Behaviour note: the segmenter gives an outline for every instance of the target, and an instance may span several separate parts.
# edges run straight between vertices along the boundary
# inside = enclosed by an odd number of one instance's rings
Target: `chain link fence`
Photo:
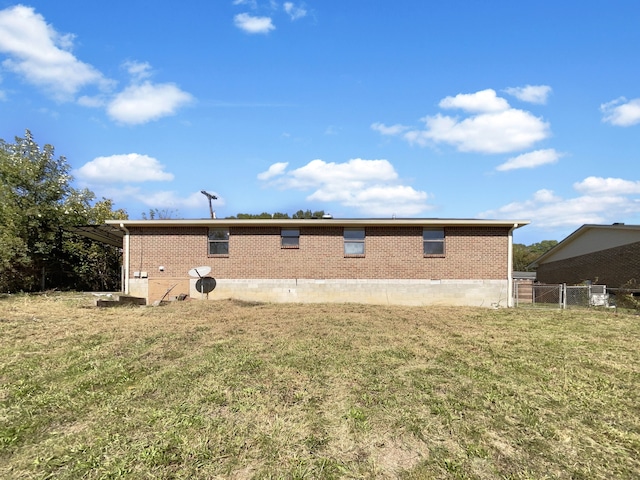
[[[515,282],[514,287],[514,306],[519,307],[562,308],[602,306],[609,307],[609,296],[604,285],[590,285],[568,286],[565,284],[535,284],[523,282]]]

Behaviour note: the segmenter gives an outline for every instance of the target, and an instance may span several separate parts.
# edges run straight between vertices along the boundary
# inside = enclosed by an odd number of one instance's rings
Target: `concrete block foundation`
[[[216,279],[216,287],[212,292],[203,294],[196,289],[196,280],[191,280],[189,294],[190,298],[211,300],[230,299],[282,303],[292,302],[307,303],[353,303],[414,306],[433,305],[471,306],[492,308],[508,306],[508,282],[504,280],[402,280],[393,279],[383,280],[324,279],[320,280],[308,279]]]

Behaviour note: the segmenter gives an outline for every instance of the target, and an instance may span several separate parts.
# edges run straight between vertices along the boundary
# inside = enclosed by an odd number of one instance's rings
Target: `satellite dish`
[[[208,275],[211,271],[211,267],[207,266],[203,266],[199,267],[193,268],[188,271],[188,275],[192,277],[202,278],[204,276]]]
[[[215,279],[211,277],[205,277],[199,278],[196,282],[196,290],[202,293],[209,293],[215,289],[217,283]]]

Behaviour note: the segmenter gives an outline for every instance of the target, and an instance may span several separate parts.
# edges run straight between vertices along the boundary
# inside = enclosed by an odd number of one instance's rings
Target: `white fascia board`
[[[193,227],[254,226],[370,226],[440,226],[445,227],[449,226],[478,227],[498,227],[519,228],[529,224],[529,220],[501,220],[467,219],[412,218],[408,219],[334,219],[180,219],[158,220],[108,220],[104,223],[111,225],[118,225],[123,224],[127,227]]]

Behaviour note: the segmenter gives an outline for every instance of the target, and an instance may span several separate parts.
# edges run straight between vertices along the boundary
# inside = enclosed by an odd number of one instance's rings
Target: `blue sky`
[[[515,242],[528,244],[547,239],[560,240],[584,223],[640,223],[640,7],[639,1],[405,1],[351,0],[347,1],[191,0],[186,2],[39,0],[21,4],[0,0],[0,137],[10,142],[29,128],[39,145],[50,144],[71,163],[76,187],[88,187],[100,197],[111,198],[134,219],[151,208],[172,210],[178,218],[208,218],[208,199],[199,192],[204,189],[220,197],[213,203],[218,217],[247,213],[323,210],[337,217],[392,217],[489,218],[530,220],[532,224],[516,231]]]

